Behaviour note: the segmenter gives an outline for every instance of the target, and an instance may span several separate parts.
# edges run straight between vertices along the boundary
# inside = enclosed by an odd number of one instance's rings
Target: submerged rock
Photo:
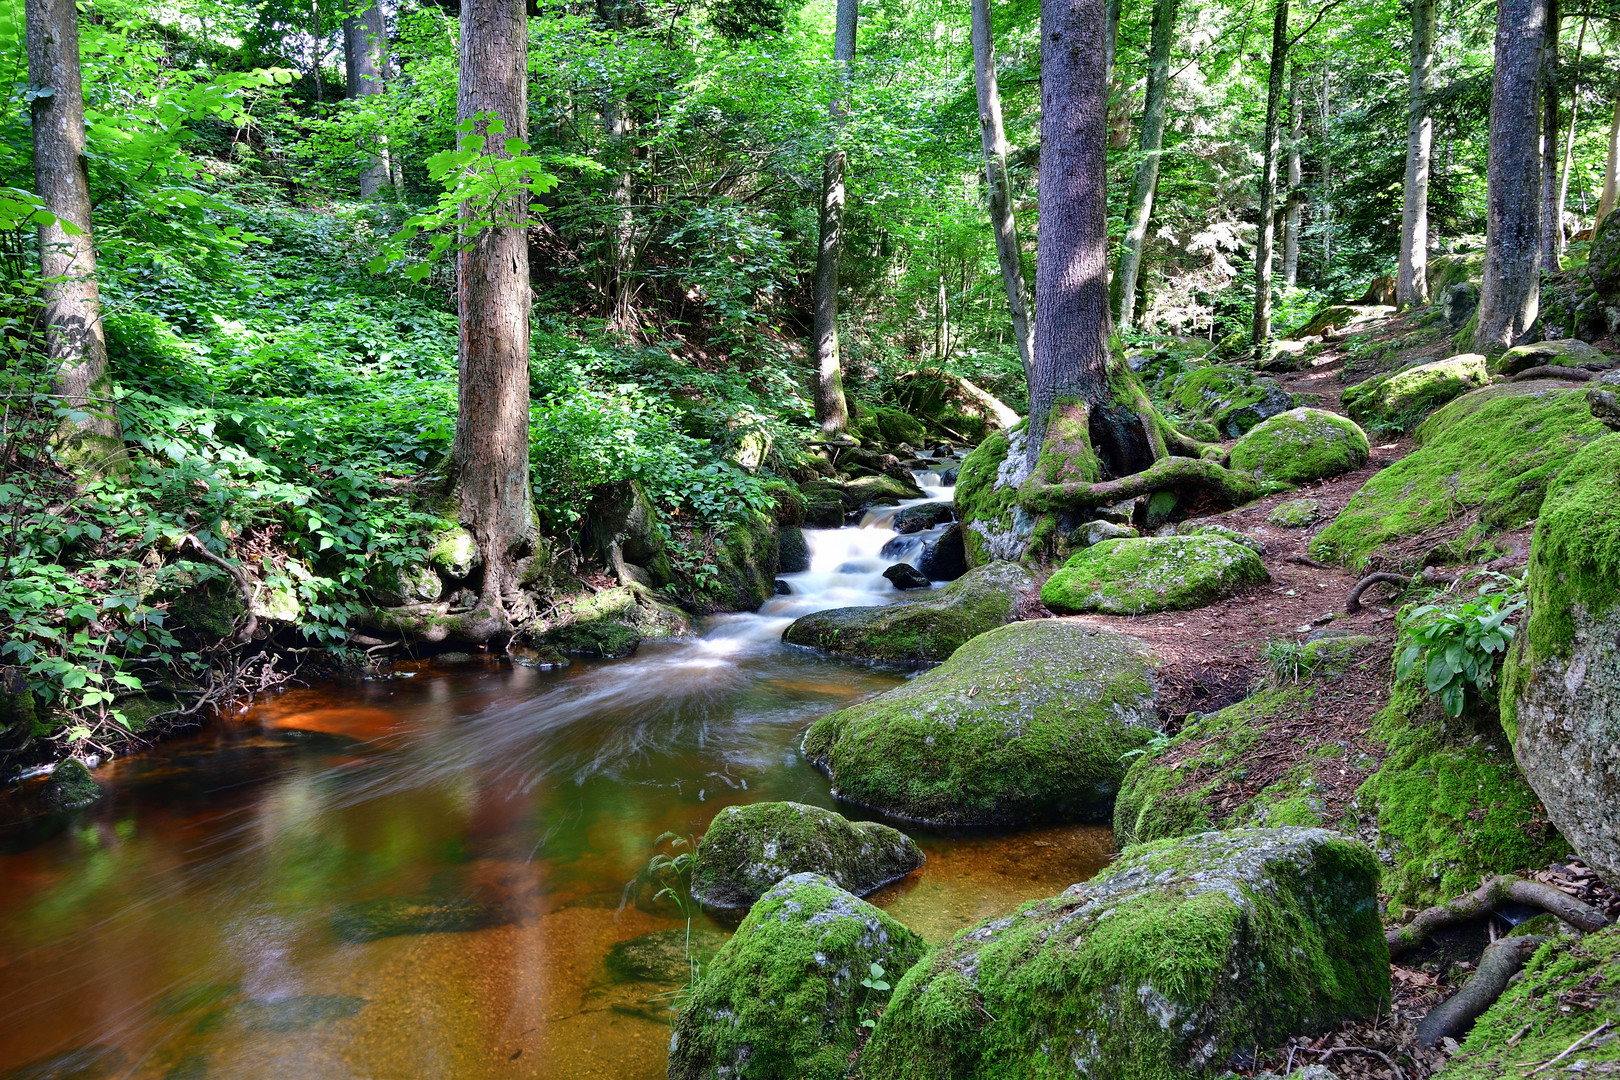
[[[820,875],[802,873],[781,880],[758,900],[733,938],[709,964],[676,1021],[671,1039],[668,1076],[673,1080],[837,1080],[845,1075],[864,1019],[887,999],[887,991],[863,983],[893,983],[922,956],[925,946],[919,935]]]
[[[704,836],[693,865],[690,894],[702,904],[721,909],[749,907],[776,882],[794,873],[820,873],[854,895],[865,895],[921,866],[925,857],[914,841],[898,830],[872,822],[851,822],[830,810],[794,802],[770,802],[725,808],[715,817]]]
[[[60,1053],[28,1063],[0,1074],[0,1080],[101,1080],[122,1074],[126,1059],[123,1052],[113,1047],[97,1044]]]
[[[880,607],[856,607],[832,609],[804,616],[789,626],[782,636],[787,643],[880,660],[920,662],[942,662],[965,641],[1016,618],[1016,606],[1022,595],[1033,587],[1033,581],[1019,564],[995,563],[972,571],[927,596]]]
[[[1370,449],[1366,435],[1352,420],[1321,409],[1299,408],[1275,416],[1254,428],[1235,444],[1230,454],[1230,467],[1235,471],[1251,474],[1258,479],[1296,485],[1333,477],[1361,468],[1367,461]]]
[[[1088,613],[1131,614],[1202,607],[1270,578],[1262,562],[1252,549],[1217,535],[1202,535],[1108,540],[1077,552],[1046,583],[1041,592],[1042,603],[1058,614]]]
[[[959,934],[934,951],[902,980],[861,1056],[866,1080],[997,1080],[1084,1077],[1132,1078],[1213,1076],[1228,1070],[1236,1054],[1388,1008],[1390,967],[1377,904],[1378,863],[1363,845],[1322,829],[1275,829],[1211,833],[1132,849],[1095,879]]]
[[[881,696],[822,718],[808,730],[802,747],[807,757],[831,775],[836,795],[904,818],[946,824],[1005,824],[1041,820],[1107,820],[1130,753],[1147,744],[1160,729],[1154,673],[1159,661],[1139,639],[1062,620],[1039,620],[1000,627],[966,642],[946,663]]]
[[[58,811],[70,811],[88,806],[102,798],[106,794],[93,778],[85,764],[77,758],[69,757],[59,763],[46,782],[41,792],[40,799],[48,809]]]
[[[1568,338],[1523,345],[1509,349],[1496,359],[1490,369],[1496,374],[1512,375],[1538,366],[1576,367],[1588,364],[1607,364],[1611,362],[1607,354],[1589,343],[1573,338]]]
[[[229,1007],[222,1019],[250,1030],[283,1033],[302,1031],[355,1016],[368,1004],[367,998],[351,995],[315,995],[311,994],[275,999],[251,999]]]
[[[728,939],[724,934],[698,927],[690,929],[682,928],[654,931],[612,946],[603,963],[611,977],[621,981],[644,981],[674,983],[684,983],[690,980],[694,964],[704,969]]]
[[[511,921],[499,907],[462,898],[427,896],[412,897],[385,897],[346,905],[332,919],[334,934],[345,943],[364,943],[390,937],[422,934],[467,932],[504,924]]]
[[[1375,377],[1346,389],[1342,400],[1350,417],[1364,426],[1391,431],[1407,431],[1436,409],[1466,392],[1488,385],[1490,380],[1483,354],[1465,353],[1430,363],[1418,365]]]

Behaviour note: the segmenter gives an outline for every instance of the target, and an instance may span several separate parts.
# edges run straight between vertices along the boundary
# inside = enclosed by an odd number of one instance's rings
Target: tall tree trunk
[[[517,188],[489,211],[494,225],[469,234],[464,223],[458,262],[458,294],[460,319],[458,415],[449,476],[459,494],[461,522],[470,530],[483,564],[484,576],[475,636],[490,637],[510,632],[515,620],[526,614],[514,571],[515,560],[535,544],[537,531],[529,480],[529,318],[530,308],[525,195]],[[526,76],[526,17],[524,0],[461,0],[458,122],[493,113],[505,124],[505,138],[527,138]],[[463,205],[462,222],[474,222],[487,211]],[[501,155],[501,138],[494,138],[485,151]]]
[[[848,409],[843,390],[837,314],[838,263],[841,253],[847,158],[844,150],[835,144],[825,158],[819,221],[819,242],[813,285],[813,329],[817,371],[814,398],[817,420],[823,433],[830,436],[843,432],[848,426]],[[834,47],[834,57],[842,90],[836,91],[831,107],[837,141],[848,106],[843,97],[852,76],[858,18],[858,0],[837,0]]]
[[[1565,143],[1554,217],[1561,224],[1556,234],[1557,246],[1556,254],[1560,257],[1564,254],[1565,240],[1562,225],[1568,192],[1573,159],[1573,145],[1575,140],[1578,117],[1580,84],[1579,79],[1579,64],[1584,48],[1584,43],[1589,17],[1583,17],[1577,40],[1576,57],[1576,74],[1570,90],[1570,116]]]
[[[978,107],[985,164],[987,195],[998,260],[1007,297],[1011,324],[1028,386],[1032,374],[1033,330],[1028,313],[1028,296],[1008,174],[1008,149],[1000,104],[989,0],[971,0],[971,20]]]
[[[25,15],[30,88],[34,93],[31,108],[36,190],[55,220],[37,229],[51,373],[50,388],[59,405],[84,418],[64,420],[54,440],[59,453],[74,466],[92,472],[121,471],[127,461],[110,377],[99,298],[85,151],[85,125],[80,63],[78,15],[75,0],[26,0]]]
[[[1137,286],[1147,231],[1151,219],[1161,157],[1166,115],[1170,49],[1176,16],[1176,0],[1155,0],[1144,108],[1139,145],[1139,152],[1127,214],[1124,240],[1111,288],[1113,316],[1122,330],[1132,324],[1136,302]]]
[[[1596,210],[1595,225],[1600,224],[1620,201],[1620,96],[1617,96],[1609,136],[1608,147],[1603,185]]]
[[[1562,246],[1562,226],[1557,215],[1558,142],[1559,120],[1558,54],[1561,18],[1558,0],[1548,0],[1542,64],[1542,96],[1543,114],[1541,148],[1541,221],[1540,254],[1542,268],[1550,273],[1559,270],[1558,253]]]
[[[1537,106],[1547,13],[1547,0],[1501,0],[1498,4],[1487,167],[1487,244],[1482,293],[1477,315],[1473,349],[1484,354],[1511,346],[1523,338],[1538,316],[1540,283],[1540,137]]]
[[[1297,286],[1304,196],[1302,165],[1302,146],[1305,135],[1298,63],[1290,66],[1289,101],[1291,130],[1288,152],[1287,190],[1284,230],[1283,257],[1283,271],[1284,285],[1290,288]]]
[[[1123,0],[1106,0],[1105,15],[1105,86],[1111,89],[1117,53],[1119,28],[1122,18]]]
[[[1412,0],[1412,27],[1407,156],[1404,188],[1401,250],[1396,292],[1397,308],[1404,309],[1427,303],[1428,193],[1432,154],[1433,124],[1428,105],[1428,91],[1433,64],[1435,0]]]
[[[363,11],[343,18],[343,26],[347,95],[350,99],[359,100],[386,92],[387,40],[383,12],[377,0],[371,0]],[[379,134],[374,141],[375,151],[359,176],[359,188],[362,198],[375,200],[390,183],[391,167],[386,135]]]
[[[1280,113],[1287,53],[1288,0],[1276,0],[1269,74],[1262,172],[1260,191],[1260,218],[1256,258],[1254,304],[1251,340],[1257,351],[1271,338],[1271,293],[1275,208],[1280,148]]]
[[[1323,72],[1320,123],[1322,136],[1321,195],[1322,264],[1325,268],[1331,265],[1332,248],[1333,174],[1331,130],[1331,51],[1328,58],[1324,59]]]
[[[606,135],[624,163],[616,176],[610,194],[613,209],[609,227],[609,301],[607,323],[610,328],[630,330],[635,322],[633,302],[635,287],[635,224],[633,204],[633,176],[629,166],[631,158],[630,136],[633,129],[627,101],[611,97],[603,107],[603,122]]]

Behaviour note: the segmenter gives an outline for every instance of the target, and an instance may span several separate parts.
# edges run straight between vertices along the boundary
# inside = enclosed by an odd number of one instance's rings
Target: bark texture
[[[1620,97],[1617,97],[1610,129],[1604,179],[1595,217],[1594,224],[1599,224],[1615,207],[1620,200]]]
[[[1176,0],[1155,0],[1144,108],[1139,144],[1139,155],[1126,216],[1126,230],[1118,264],[1111,287],[1114,318],[1121,329],[1132,325],[1144,245],[1152,212],[1161,158],[1166,115],[1170,49],[1177,8]]]
[[[1476,352],[1489,353],[1521,342],[1535,321],[1539,310],[1540,244],[1540,127],[1537,110],[1548,0],[1503,0],[1498,4],[1487,169],[1487,251],[1473,346]]]
[[[1303,179],[1301,151],[1305,136],[1298,64],[1291,65],[1289,90],[1290,140],[1288,149],[1287,190],[1284,229],[1283,258],[1283,277],[1285,286],[1292,288],[1298,284],[1298,276],[1303,208],[1305,194],[1302,185]]]
[[[52,391],[61,406],[85,415],[84,420],[65,420],[55,440],[58,453],[77,467],[92,472],[119,471],[127,461],[109,374],[91,228],[91,205],[86,167],[84,113],[79,51],[78,14],[74,0],[27,0],[25,12],[30,89],[36,92],[31,105],[35,177],[38,195],[57,220],[37,230]]]
[[[1287,32],[1289,9],[1288,0],[1277,0],[1274,10],[1274,24],[1268,83],[1266,123],[1264,137],[1264,152],[1260,192],[1260,216],[1256,260],[1254,306],[1251,339],[1257,350],[1271,338],[1271,287],[1273,268],[1275,209],[1280,150],[1280,114],[1288,46]]]
[[[1589,19],[1583,16],[1575,51],[1577,68],[1570,92],[1570,115],[1563,152],[1558,191],[1553,218],[1561,224],[1556,234],[1556,255],[1561,257],[1565,249],[1565,238],[1562,226],[1570,181],[1579,109],[1580,88],[1578,64],[1584,50],[1584,43]]]
[[[1028,385],[1032,375],[1033,329],[1029,317],[1029,302],[1008,174],[1008,152],[997,81],[993,32],[989,0],[971,0],[971,26],[979,116],[985,164],[988,203],[1002,278],[1008,301],[1010,320]]]
[[[1558,54],[1561,19],[1558,0],[1547,0],[1547,15],[1544,38],[1541,75],[1542,79],[1541,197],[1540,259],[1543,270],[1554,273],[1559,267],[1558,255],[1562,245],[1562,226],[1558,216],[1557,181],[1558,174],[1559,88],[1559,67]]]
[[[847,155],[839,146],[835,145],[828,151],[824,165],[819,218],[819,243],[813,285],[813,330],[816,364],[815,406],[817,423],[826,436],[842,433],[848,426],[848,410],[842,384],[841,358],[837,320],[838,263],[841,255]],[[858,19],[858,0],[837,0],[834,46],[834,59],[844,93],[852,77]],[[840,131],[848,108],[842,92],[836,90],[830,109],[836,131]]]
[[[1428,105],[1428,91],[1432,75],[1435,28],[1435,0],[1413,0],[1407,156],[1404,187],[1401,250],[1396,289],[1397,307],[1403,309],[1427,303],[1428,193],[1432,152],[1433,124]]]
[[[386,92],[387,40],[383,13],[378,3],[373,0],[364,10],[344,18],[343,25],[347,95],[350,99],[361,100]],[[372,143],[372,155],[359,177],[359,188],[362,198],[376,199],[390,183],[392,171],[386,135],[378,135]]]
[[[483,585],[472,637],[493,637],[506,633],[526,614],[514,571],[515,560],[535,545],[537,530],[529,481],[529,290],[525,195],[520,189],[504,195],[488,217],[497,224],[471,234],[464,227],[457,269],[460,322],[458,414],[450,474],[458,497],[460,521],[473,535],[483,567]],[[527,139],[525,0],[462,0],[458,121],[492,113],[504,121],[507,138]],[[462,221],[476,221],[482,210],[463,205]]]

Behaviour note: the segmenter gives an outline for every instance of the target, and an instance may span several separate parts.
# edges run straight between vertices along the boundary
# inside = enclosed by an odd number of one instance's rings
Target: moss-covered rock
[[[1321,409],[1299,408],[1275,416],[1253,429],[1234,446],[1230,455],[1230,468],[1263,480],[1296,485],[1329,478],[1353,471],[1365,464],[1369,455],[1369,444],[1365,434],[1352,420]]]
[[[895,532],[902,534],[910,534],[951,522],[955,517],[951,504],[940,502],[929,502],[905,508],[895,515],[891,524]]]
[[[1587,400],[1593,416],[1612,430],[1620,432],[1620,371],[1612,371],[1605,374],[1591,383],[1587,391]]]
[[[1530,608],[1528,623],[1507,657],[1501,693],[1503,726],[1510,734],[1519,764],[1553,820],[1592,867],[1611,882],[1620,883],[1620,651],[1615,647],[1620,638],[1620,434],[1610,434],[1588,445],[1552,480],[1536,526],[1526,582]]]
[[[1107,820],[1130,752],[1147,744],[1161,727],[1155,704],[1157,658],[1141,640],[1063,620],[1043,620],[1002,626],[963,645],[945,664],[884,695],[825,717],[809,728],[802,746],[807,757],[831,774],[837,796],[904,818],[948,824],[1015,823],[1036,820]]]
[[[1131,614],[1202,607],[1270,577],[1254,550],[1216,535],[1197,535],[1109,540],[1084,549],[1072,556],[1042,587],[1041,600],[1050,610],[1062,614],[1090,613]]]
[[[686,983],[691,979],[694,965],[700,970],[706,967],[727,941],[726,935],[699,927],[653,931],[611,946],[604,960],[604,967],[615,980],[675,983]]]
[[[398,606],[437,602],[443,594],[444,588],[443,582],[431,566],[420,563],[406,563],[402,565],[383,563],[374,567],[367,575],[367,585],[375,601],[385,606]]]
[[[1321,512],[1320,500],[1313,499],[1297,499],[1282,502],[1276,505],[1267,517],[1267,523],[1286,529],[1300,529],[1307,528],[1314,524]]]
[[[976,568],[925,596],[880,607],[856,607],[831,609],[798,618],[783,634],[784,642],[877,660],[932,663],[946,660],[965,641],[1016,618],[1017,601],[1035,585],[1025,569],[1014,563],[994,563]]]
[[[1257,539],[1231,527],[1198,519],[1192,519],[1168,528],[1172,531],[1163,535],[1196,536],[1212,536],[1222,538],[1251,549],[1262,556],[1266,553],[1265,546]]]
[[[99,800],[105,793],[95,781],[86,765],[80,759],[69,757],[58,764],[42,788],[40,798],[46,809],[58,811],[71,811],[87,806]]]
[[[793,874],[772,887],[754,906],[734,936],[707,967],[677,1019],[671,1040],[668,1076],[675,1080],[843,1080],[864,1019],[879,1008],[887,994],[862,983],[893,980],[913,966],[925,950],[920,936],[819,875]],[[873,964],[885,973],[881,979],[872,978]]]
[[[1441,406],[1467,392],[1490,384],[1485,356],[1474,353],[1466,353],[1380,375],[1348,388],[1343,395],[1342,401],[1350,417],[1371,431],[1405,432]]]
[[[1342,335],[1370,328],[1394,313],[1394,307],[1386,305],[1358,304],[1331,304],[1317,312],[1310,320],[1286,334],[1287,339],[1299,340],[1309,337],[1318,337],[1336,333]]]
[[[392,937],[441,933],[463,933],[505,924],[512,921],[512,916],[497,906],[462,897],[423,895],[408,897],[383,897],[344,905],[332,918],[332,929],[338,940],[347,943],[364,943]]]
[[[1472,512],[1478,522],[1465,540],[1519,527],[1538,516],[1547,485],[1583,445],[1608,433],[1606,428],[1591,416],[1581,388],[1536,380],[1489,387],[1463,395],[1442,408],[1416,429],[1417,450],[1372,477],[1333,521],[1311,541],[1312,556],[1358,569],[1365,568],[1382,546],[1422,534]]]
[[[1021,425],[1011,432],[993,434],[966,456],[960,467],[954,497],[955,510],[963,528],[964,548],[968,565],[974,567],[998,560],[1016,560],[1021,558],[1034,532],[1036,520],[1018,504],[1018,489],[1027,476],[1027,429]]]
[[[1607,364],[1611,360],[1603,351],[1588,343],[1575,338],[1568,338],[1527,344],[1508,349],[1492,362],[1491,371],[1497,374],[1510,375],[1539,366],[1577,367],[1586,364]]]
[[[428,551],[428,563],[449,581],[459,581],[468,577],[478,562],[478,553],[475,539],[467,529],[453,523],[447,523],[435,534]]]
[[[772,518],[758,512],[744,512],[739,519],[715,529],[707,541],[713,553],[714,575],[694,589],[693,603],[698,610],[706,612],[727,611],[755,611],[775,593],[775,580],[778,572],[777,527]]]
[[[1293,408],[1297,401],[1274,378],[1256,375],[1245,369],[1217,364],[1209,364],[1190,369],[1156,385],[1154,397],[1164,402],[1178,421],[1186,420],[1208,425],[1217,438],[1238,438],[1266,419]]]
[[[777,536],[777,569],[779,574],[791,574],[809,571],[811,563],[811,554],[802,529],[796,526],[780,526]]]
[[[1426,273],[1429,296],[1440,298],[1452,285],[1473,283],[1476,287],[1482,283],[1486,252],[1482,249],[1470,252],[1439,255],[1429,260]]]
[[[692,869],[691,895],[706,906],[723,909],[748,908],[779,880],[792,874],[808,872],[821,874],[851,893],[861,897],[921,866],[925,857],[915,842],[898,830],[872,822],[851,822],[830,810],[794,802],[772,802],[728,807],[715,816],[703,838]]]
[[[556,623],[533,642],[543,648],[554,649],[566,655],[599,658],[619,658],[634,653],[643,639],[691,636],[695,631],[692,621],[684,612],[661,599],[659,594],[637,583],[631,583],[620,587],[578,596],[561,606]]]
[[[1069,1080],[1075,1076],[1138,1080],[1217,1075],[1229,1068],[1235,1054],[1381,1010],[1389,997],[1388,957],[1377,908],[1377,863],[1364,846],[1323,829],[1277,829],[1213,833],[1134,848],[1093,880],[966,931],[933,952],[900,982],[861,1059],[866,1080]]]

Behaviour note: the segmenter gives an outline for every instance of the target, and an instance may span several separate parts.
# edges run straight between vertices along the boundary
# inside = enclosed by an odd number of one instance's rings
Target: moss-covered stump
[[[883,1002],[884,993],[862,985],[876,964],[890,983],[914,965],[924,952],[922,938],[898,922],[817,874],[795,874],[776,884],[755,904],[737,932],[705,970],[673,1027],[668,1075],[673,1080],[842,1080],[865,1019]]]
[[[933,952],[899,983],[861,1058],[866,1080],[1053,1080],[1078,1076],[1129,1080],[1220,1075],[1236,1054],[1385,1008],[1389,994],[1388,957],[1376,902],[1377,864],[1365,846],[1322,829],[1226,831],[1137,847],[1093,880],[966,931]]]
[[[1270,578],[1262,562],[1252,549],[1217,535],[1201,535],[1107,540],[1077,552],[1042,586],[1041,599],[1050,610],[1062,614],[1090,613],[1131,614],[1202,607]]]
[[[703,838],[693,865],[691,895],[704,905],[721,909],[748,908],[779,880],[795,873],[819,873],[860,897],[921,867],[925,857],[915,842],[898,830],[873,822],[851,822],[830,810],[794,802],[770,802],[725,808],[714,818]]]
[[[78,759],[69,757],[58,764],[41,790],[40,800],[47,809],[57,811],[71,811],[90,805],[104,796],[104,791],[95,781],[86,765]]]
[[[1275,416],[1256,427],[1235,444],[1230,454],[1230,469],[1264,480],[1296,485],[1329,478],[1353,471],[1365,464],[1369,455],[1369,445],[1366,435],[1352,420],[1321,409],[1299,408]]]
[[[1369,430],[1392,432],[1407,432],[1433,411],[1463,394],[1490,384],[1485,356],[1473,353],[1464,353],[1441,360],[1380,375],[1348,388],[1343,395],[1343,403],[1350,417]]]
[[[1582,446],[1608,432],[1591,414],[1581,388],[1535,380],[1523,383],[1497,385],[1468,393],[1444,406],[1416,429],[1416,451],[1370,478],[1339,515],[1312,540],[1310,552],[1316,558],[1359,569],[1366,568],[1384,546],[1418,536],[1472,514],[1473,522],[1453,546],[1469,547],[1498,533],[1521,526],[1538,516],[1547,485]]]
[[[1555,823],[1586,861],[1610,883],[1620,883],[1620,650],[1615,647],[1620,638],[1620,434],[1611,434],[1586,446],[1551,483],[1535,531],[1527,580],[1530,609],[1528,624],[1506,659],[1501,695],[1503,728],[1511,735],[1518,762]]]
[[[696,632],[686,613],[662,600],[658,594],[642,585],[632,584],[579,596],[560,608],[557,624],[535,638],[534,644],[572,656],[596,658],[618,658],[633,654],[643,639],[689,636]]]
[[[970,571],[956,580],[920,598],[884,606],[829,609],[797,619],[782,635],[785,642],[869,659],[904,662],[940,662],[951,656],[964,642],[1014,619],[1019,598],[1033,588],[1033,581],[1022,567],[1014,563],[993,563]]]
[[[969,566],[980,566],[996,560],[1016,560],[1021,558],[1035,529],[1035,518],[1018,505],[1018,490],[1027,475],[1027,432],[1022,425],[1007,434],[993,434],[967,455],[959,469],[954,498],[956,514],[963,527],[964,548]]]
[[[1007,824],[1043,820],[1107,820],[1130,753],[1148,744],[1161,727],[1155,704],[1157,659],[1143,641],[1061,620],[1042,620],[1002,626],[963,645],[945,664],[882,696],[822,718],[808,730],[802,746],[807,757],[830,773],[837,796],[904,818],[944,824]]]
[[[1175,416],[1208,425],[1214,438],[1238,438],[1266,419],[1293,408],[1297,401],[1275,379],[1256,375],[1244,369],[1218,364],[1211,364],[1194,368],[1164,381],[1156,387],[1154,396],[1168,405]]]
[[[1608,364],[1612,359],[1601,350],[1586,342],[1573,338],[1568,338],[1523,345],[1508,349],[1491,364],[1491,371],[1497,374],[1510,375],[1539,366],[1577,367],[1587,364]]]
[[[1575,1046],[1575,1050],[1551,1069],[1540,1069],[1535,1075],[1555,1080],[1598,1075],[1609,1076],[1620,1070],[1620,926],[1581,937],[1559,936],[1543,945],[1527,963],[1523,973],[1475,1023],[1458,1052],[1436,1075],[1437,1080],[1517,1080]]]

